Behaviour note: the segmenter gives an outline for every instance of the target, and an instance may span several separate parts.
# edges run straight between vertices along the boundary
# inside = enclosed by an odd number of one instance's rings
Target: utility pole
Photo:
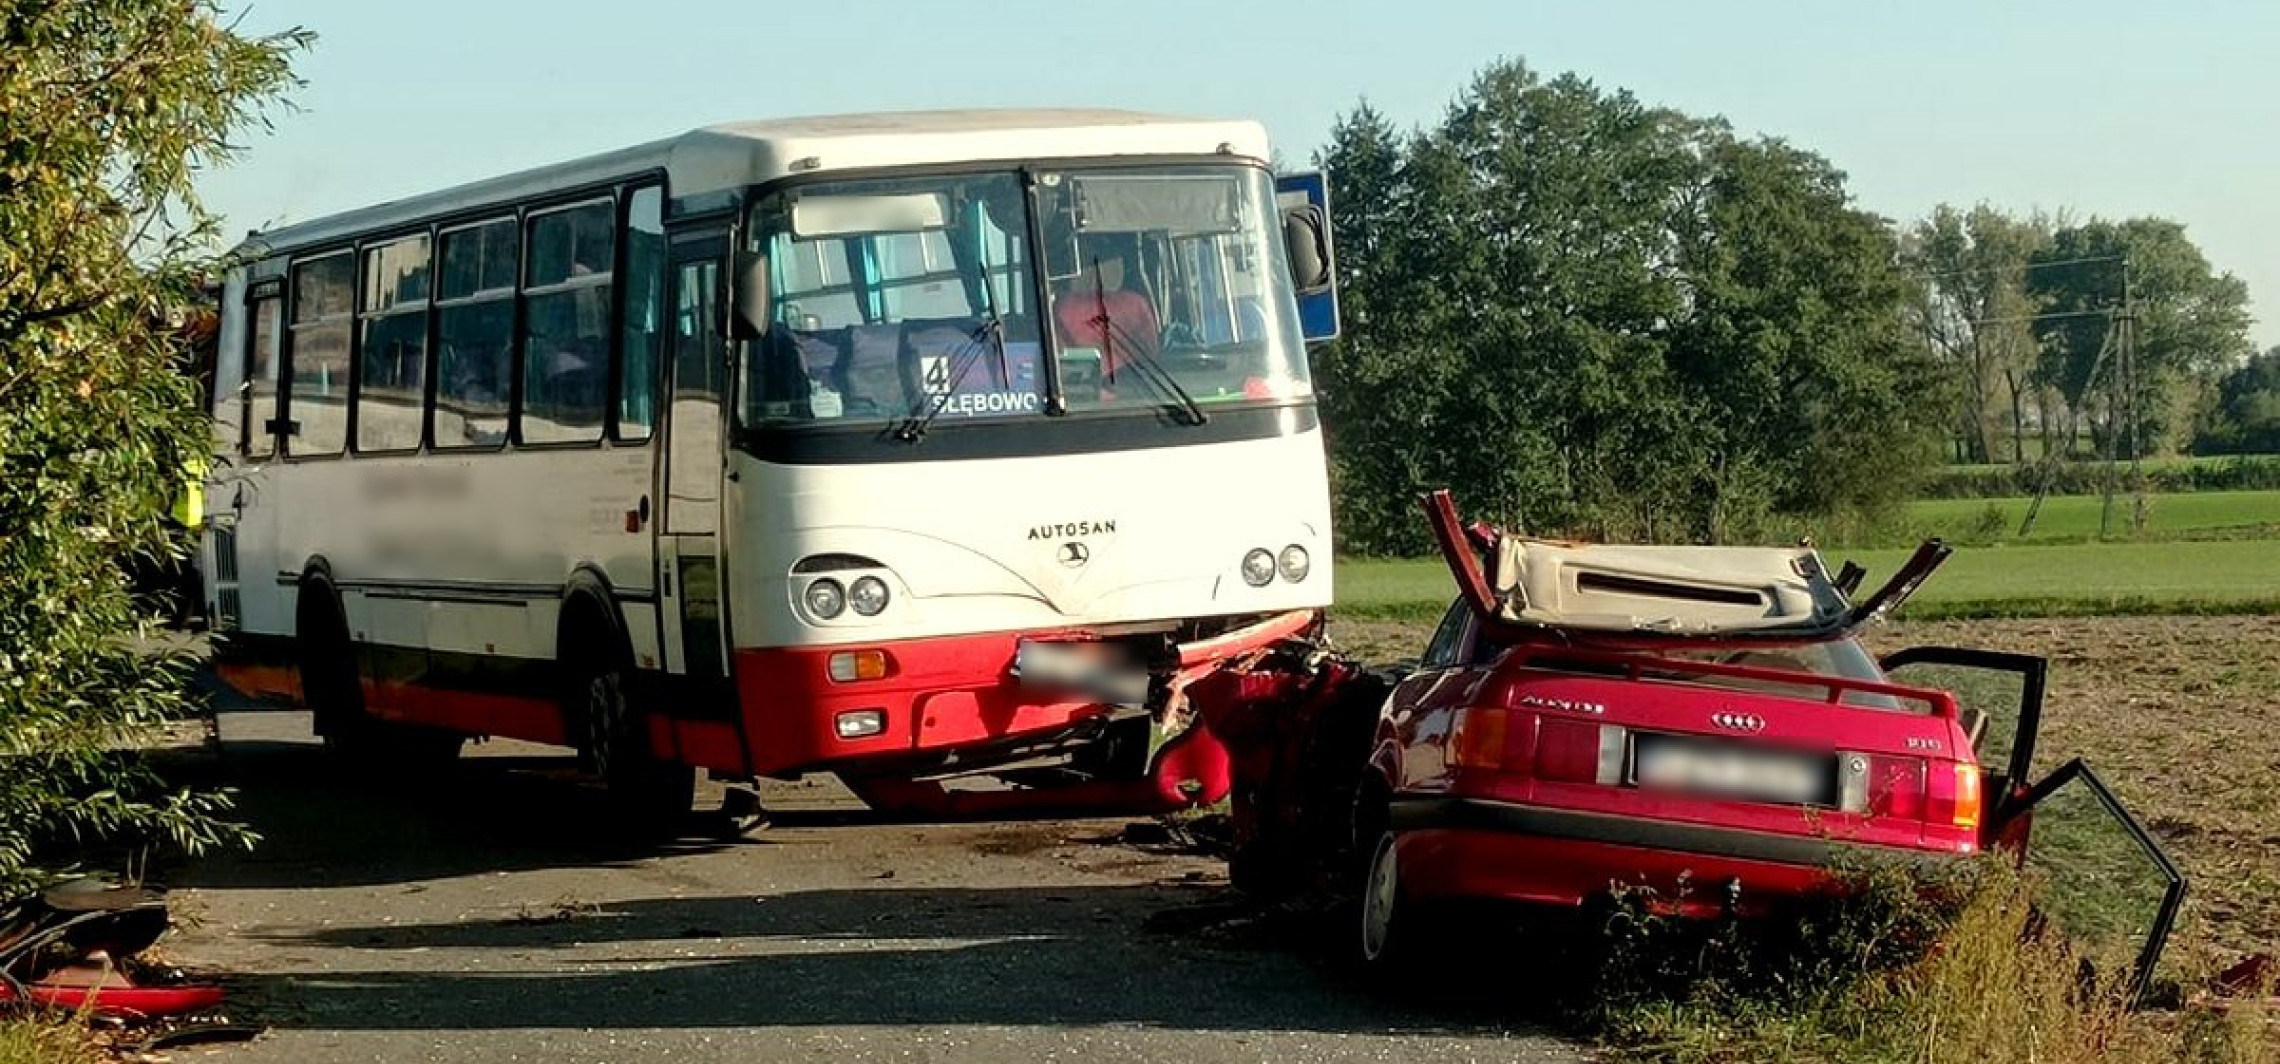
[[[2145,519],[2145,504],[2142,488],[2142,470],[2138,442],[2138,390],[2136,386],[2133,337],[2134,327],[2134,295],[2129,258],[2122,256],[2121,298],[2107,333],[2118,360],[2108,389],[2107,408],[2108,423],[2102,448],[2100,539],[2112,537],[2117,458],[2115,448],[2127,446],[2131,463],[2133,499],[2133,533],[2142,531]]]
[[[2137,381],[2134,343],[2136,316],[2130,259],[2126,257],[2122,261],[2123,281],[2122,328],[2121,345],[2128,376],[2129,444],[2131,461],[2132,513],[2133,536],[2142,536],[2147,522],[2148,508],[2142,464],[2142,443],[2139,438],[2142,424],[2140,405],[2141,390]]]

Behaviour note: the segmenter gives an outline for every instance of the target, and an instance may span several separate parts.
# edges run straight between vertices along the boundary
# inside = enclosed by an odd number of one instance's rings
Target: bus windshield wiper
[[[1003,324],[993,305],[986,316],[952,354],[942,389],[935,395],[924,413],[907,418],[895,431],[895,438],[915,444],[923,439],[931,425],[960,391],[963,380],[983,353],[994,348],[1002,373],[1007,361],[1004,345]]]
[[[1145,371],[1143,377],[1174,398],[1189,424],[1199,427],[1208,421],[1208,415],[1194,398],[1178,382],[1175,376],[1145,347],[1135,342],[1129,333],[1117,325],[1108,313],[1098,258],[1093,263],[1096,316],[1093,321],[1101,331],[1103,347],[1102,358],[1104,365],[1113,366],[1115,350],[1111,342],[1121,346],[1137,366]]]

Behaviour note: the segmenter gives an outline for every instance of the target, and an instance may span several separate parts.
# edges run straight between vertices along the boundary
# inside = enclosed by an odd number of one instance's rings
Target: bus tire
[[[329,580],[317,576],[303,581],[296,598],[295,654],[303,699],[312,711],[313,727],[329,754],[350,762],[364,762],[372,751],[371,719],[364,711],[355,657],[338,597]]]
[[[599,608],[587,607],[572,615],[585,617],[564,645],[562,665],[569,680],[565,720],[572,723],[581,754],[604,783],[611,829],[623,839],[656,840],[675,836],[687,821],[694,801],[695,769],[690,765],[657,757],[651,746],[647,714],[626,694],[629,654],[617,629],[593,616]]]

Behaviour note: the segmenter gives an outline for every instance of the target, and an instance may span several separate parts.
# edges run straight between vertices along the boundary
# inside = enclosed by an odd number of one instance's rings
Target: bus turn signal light
[[[886,653],[879,649],[835,652],[831,655],[828,662],[829,675],[834,682],[845,683],[881,679],[887,675]]]

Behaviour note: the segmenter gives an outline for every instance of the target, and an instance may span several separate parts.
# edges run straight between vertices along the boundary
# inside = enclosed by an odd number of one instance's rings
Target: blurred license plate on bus
[[[1014,672],[1023,685],[1078,691],[1114,704],[1140,705],[1148,701],[1150,675],[1101,643],[1021,641],[1017,649]]]
[[[1830,804],[1835,795],[1834,760],[1831,756],[1758,749],[1678,736],[1639,734],[1634,737],[1634,780],[1640,788],[1743,800],[1789,804]]]

